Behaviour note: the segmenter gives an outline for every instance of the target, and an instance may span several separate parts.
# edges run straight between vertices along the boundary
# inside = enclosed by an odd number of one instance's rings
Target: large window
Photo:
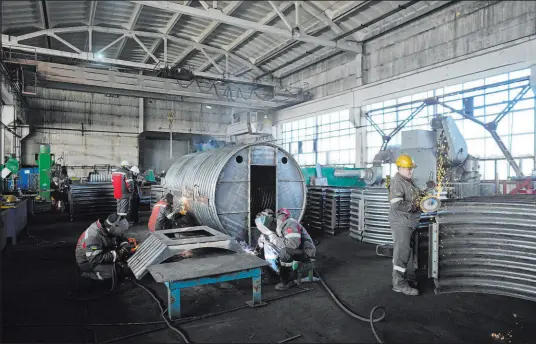
[[[387,135],[410,115],[421,104],[424,99],[436,96],[442,102],[457,110],[468,109],[467,104],[464,108],[464,99],[472,98],[473,104],[472,108],[474,117],[485,123],[493,121],[521,91],[525,87],[529,84],[530,69],[518,71],[425,92],[401,98],[370,105],[365,108],[373,120]],[[456,124],[467,142],[469,154],[480,158],[480,163],[482,178],[487,180],[494,179],[496,172],[501,180],[515,175],[498,146],[493,139],[488,131],[478,124],[440,105],[431,105],[426,107],[401,130],[423,129],[430,130],[429,124],[434,114],[441,114],[450,116],[456,120]],[[497,131],[502,140],[520,166],[525,175],[530,175],[534,164],[534,126],[535,122],[534,99],[534,94],[530,88],[525,94],[499,123]],[[371,163],[374,156],[380,149],[382,142],[382,138],[372,125],[367,124],[367,164]],[[389,145],[402,143],[400,132],[390,141]]]
[[[278,142],[283,148],[291,153],[301,166],[315,166],[316,164],[355,167],[356,143],[355,129],[349,119],[349,110],[344,110],[287,123],[281,124],[279,128],[279,137]]]

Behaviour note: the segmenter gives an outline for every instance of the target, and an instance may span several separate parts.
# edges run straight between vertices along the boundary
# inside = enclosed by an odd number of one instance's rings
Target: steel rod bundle
[[[104,183],[102,184],[71,184],[69,192],[70,217],[72,222],[75,217],[88,216],[107,216],[116,212],[116,201],[113,195],[113,186],[109,183]]]
[[[467,292],[478,292],[502,295],[536,301],[536,196],[530,195],[477,197],[446,202],[436,217],[437,224],[430,226],[429,243],[430,247],[429,276],[435,279],[436,293]]]

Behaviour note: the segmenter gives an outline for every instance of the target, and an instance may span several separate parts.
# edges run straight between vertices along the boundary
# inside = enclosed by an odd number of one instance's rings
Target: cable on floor
[[[161,311],[161,316],[169,328],[177,333],[181,336],[185,343],[190,343],[190,342],[185,334],[179,329],[173,326],[170,322],[165,315],[165,311],[161,304],[160,300],[146,287],[143,285],[139,283],[138,283],[134,278],[133,283],[144,290],[155,300]]]
[[[375,329],[374,324],[375,322],[379,322],[383,320],[386,315],[386,311],[384,307],[379,305],[373,307],[368,318],[359,315],[351,311],[341,303],[337,297],[331,289],[327,285],[316,269],[314,271],[318,277],[322,285],[338,306],[346,313],[352,317],[358,320],[369,323],[372,331],[378,343],[383,344],[383,341],[379,337]],[[378,318],[374,318],[374,313],[380,309],[382,310],[382,314]]]

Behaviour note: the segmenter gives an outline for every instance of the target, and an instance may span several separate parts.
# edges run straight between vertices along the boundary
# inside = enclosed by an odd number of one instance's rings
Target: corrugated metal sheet
[[[46,1],[48,18],[49,18],[49,27],[51,28],[58,27],[86,25],[88,24],[90,9],[91,5],[91,1],[52,1]]]
[[[123,27],[129,23],[131,17],[136,5],[128,1],[99,1],[96,11],[95,18],[95,25],[105,24],[109,26],[119,27]]]
[[[45,24],[41,21],[40,12],[38,8],[38,2],[34,1],[2,1],[1,5],[2,7],[2,33],[7,34],[19,34],[20,29],[28,28],[43,29]]]

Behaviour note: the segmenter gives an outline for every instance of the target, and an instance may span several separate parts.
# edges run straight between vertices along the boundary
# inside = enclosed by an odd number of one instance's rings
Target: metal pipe
[[[334,176],[337,177],[352,177],[363,178],[365,170],[345,170],[339,169],[334,171]]]

